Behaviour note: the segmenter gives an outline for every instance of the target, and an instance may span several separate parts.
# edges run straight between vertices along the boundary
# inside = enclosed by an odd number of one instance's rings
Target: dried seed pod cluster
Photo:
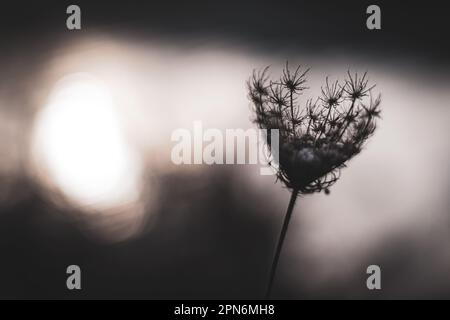
[[[248,92],[256,115],[254,120],[261,129],[279,129],[280,144],[279,159],[277,166],[277,177],[289,188],[301,194],[305,194],[324,191],[328,194],[330,186],[339,179],[340,169],[344,167],[347,161],[360,152],[365,142],[374,132],[376,128],[376,120],[380,115],[380,108],[381,98],[372,99],[371,91],[374,86],[369,86],[366,72],[362,75],[347,73],[347,78],[341,83],[337,81],[331,83],[327,78],[318,98],[314,100],[310,99],[301,105],[300,97],[306,89],[306,76],[309,70],[302,71],[299,66],[293,73],[286,62],[281,78],[276,81],[269,80],[268,67],[261,71],[255,71],[248,82]]]

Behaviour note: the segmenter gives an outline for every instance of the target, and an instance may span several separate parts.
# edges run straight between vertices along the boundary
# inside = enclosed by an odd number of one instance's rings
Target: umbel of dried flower
[[[352,157],[360,153],[366,141],[376,130],[376,121],[380,116],[381,96],[373,99],[371,91],[374,87],[368,85],[367,72],[361,76],[347,72],[347,78],[342,82],[330,82],[327,77],[319,97],[302,102],[300,98],[306,89],[306,76],[309,69],[303,71],[299,65],[292,73],[287,62],[280,78],[276,80],[269,79],[267,66],[263,71],[254,71],[247,84],[249,97],[252,103],[255,115],[254,122],[263,130],[279,129],[279,156],[276,164],[277,176],[292,193],[272,265],[266,297],[270,296],[280,254],[289,223],[298,195],[324,191],[328,195],[330,187],[340,178],[340,171]],[[270,133],[267,142],[270,146]]]
[[[255,72],[248,82],[248,91],[256,116],[254,120],[261,129],[279,129],[280,142],[279,159],[277,177],[289,188],[297,191],[301,194],[306,194],[324,191],[328,193],[330,187],[338,180],[341,168],[345,166],[346,162],[359,153],[367,139],[373,134],[376,128],[376,120],[380,115],[380,95],[375,100],[370,93],[374,86],[368,86],[367,72],[362,75],[347,73],[347,77],[341,84],[337,81],[331,83],[327,77],[325,83],[321,90],[320,96],[315,100],[309,99],[302,105],[301,96],[306,89],[306,76],[309,70],[302,71],[299,66],[293,73],[286,64],[280,79],[274,80],[269,80],[268,73],[268,67],[261,71]]]

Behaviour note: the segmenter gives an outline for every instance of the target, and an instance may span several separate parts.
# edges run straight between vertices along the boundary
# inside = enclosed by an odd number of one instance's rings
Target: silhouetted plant
[[[262,129],[279,129],[279,158],[276,164],[277,176],[292,193],[273,261],[266,297],[269,298],[276,272],[277,265],[296,199],[300,195],[323,191],[328,195],[330,187],[340,178],[340,171],[350,159],[361,151],[365,142],[376,130],[376,120],[380,115],[381,96],[372,99],[371,90],[375,87],[368,85],[367,72],[360,76],[347,72],[347,77],[342,83],[338,81],[330,82],[328,76],[317,100],[307,100],[303,108],[300,103],[300,97],[306,89],[306,76],[309,70],[301,71],[300,65],[293,73],[286,62],[281,78],[276,81],[269,80],[268,67],[261,71],[254,71],[248,83],[248,91],[256,116],[254,121]],[[267,142],[270,146],[270,133]]]

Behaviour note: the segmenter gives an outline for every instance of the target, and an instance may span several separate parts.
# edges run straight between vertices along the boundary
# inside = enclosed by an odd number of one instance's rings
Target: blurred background
[[[290,194],[273,176],[260,176],[258,165],[173,165],[170,159],[172,132],[179,127],[193,130],[193,121],[201,120],[205,128],[253,128],[245,83],[253,71],[271,65],[271,74],[277,77],[286,61],[310,67],[307,98],[317,96],[326,77],[343,80],[348,70],[368,73],[377,93],[382,93],[382,118],[377,131],[361,154],[351,161],[329,195],[317,194],[299,198],[286,240],[273,293],[274,298],[299,299],[324,298],[450,298],[450,204],[449,135],[450,97],[448,26],[443,5],[431,0],[423,6],[376,1],[381,8],[382,30],[369,31],[366,27],[368,1],[189,1],[96,1],[76,1],[81,8],[82,30],[69,32],[66,27],[68,1],[19,1],[2,5],[0,16],[1,47],[0,52],[0,298],[49,298],[258,299],[264,296],[270,264]],[[66,266],[75,264],[82,268],[82,291],[66,290]],[[366,268],[373,263],[382,269],[382,291],[366,290]]]

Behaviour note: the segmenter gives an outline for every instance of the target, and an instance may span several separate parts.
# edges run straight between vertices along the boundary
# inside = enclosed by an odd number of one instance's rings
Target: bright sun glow
[[[140,170],[139,161],[126,142],[111,93],[103,83],[89,74],[80,73],[67,76],[57,83],[46,106],[38,116],[34,135],[37,158],[40,168],[45,170],[53,185],[57,187],[70,199],[79,205],[93,207],[97,209],[107,209],[135,201],[139,196],[139,180]]]

